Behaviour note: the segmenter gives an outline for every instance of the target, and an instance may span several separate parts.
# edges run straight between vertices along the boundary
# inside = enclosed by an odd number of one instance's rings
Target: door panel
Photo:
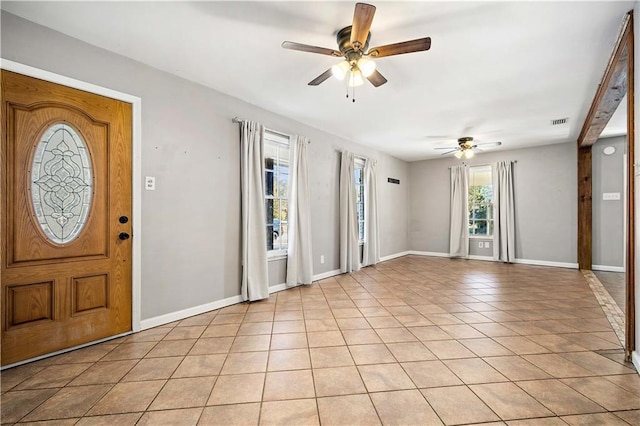
[[[123,225],[117,220],[121,216],[131,217],[131,105],[126,103],[2,70],[2,123],[4,134],[0,151],[2,162],[1,208],[2,242],[1,246],[2,312],[2,366],[131,330],[131,240],[119,240],[118,233],[131,233],[131,221]]]

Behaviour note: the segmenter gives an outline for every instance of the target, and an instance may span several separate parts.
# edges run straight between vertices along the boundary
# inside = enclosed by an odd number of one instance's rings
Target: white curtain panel
[[[290,148],[290,180],[288,201],[288,218],[289,222],[288,237],[287,264],[286,285],[291,287],[301,284],[311,284],[313,275],[312,264],[311,235],[311,228],[307,158],[307,148],[309,139],[300,136],[292,137]]]
[[[264,195],[264,157],[263,147],[264,127],[258,123],[246,121],[241,124],[241,169],[242,233],[242,283],[241,288],[243,300],[255,301],[269,297],[268,273],[266,239],[266,219]]]
[[[364,175],[364,199],[365,203],[364,208],[364,229],[363,266],[372,265],[379,262],[379,237],[378,214],[377,186],[376,167],[376,161],[368,159],[365,160]]]
[[[358,237],[358,225],[356,207],[356,192],[354,176],[354,154],[347,151],[343,151],[341,157],[340,180],[339,184],[340,188],[339,218],[340,226],[340,269],[342,273],[354,272],[360,270],[360,251]]]
[[[492,164],[494,208],[494,232],[493,259],[511,263],[515,261],[515,220],[513,172],[513,163],[510,161],[503,161]]]
[[[450,188],[451,194],[450,201],[451,209],[450,213],[451,217],[450,228],[450,257],[467,257],[469,253],[468,209],[468,170],[465,165],[451,166],[451,184]]]

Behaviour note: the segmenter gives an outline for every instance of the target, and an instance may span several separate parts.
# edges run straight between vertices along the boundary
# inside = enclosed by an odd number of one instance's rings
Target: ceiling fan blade
[[[448,149],[450,150],[452,149],[456,150],[459,148],[457,147],[437,147],[433,149],[438,150]]]
[[[313,53],[321,54],[338,57],[342,57],[342,53],[333,49],[331,49],[320,47],[303,44],[289,41],[284,41],[281,45],[283,48],[288,49]]]
[[[364,3],[357,3],[355,7],[350,40],[352,47],[356,50],[361,50],[366,44],[373,18],[376,10],[375,6]]]
[[[375,70],[367,79],[370,81],[373,86],[378,87],[388,82],[387,81],[387,80],[379,71]]]
[[[451,150],[440,155],[444,155],[442,156],[458,151],[458,149],[453,149],[455,150]]]
[[[427,37],[419,39],[375,47],[369,50],[367,54],[373,57],[383,57],[429,50],[431,45],[431,41],[430,37]]]
[[[493,142],[489,143],[480,143],[475,146],[489,147],[499,146],[503,143],[501,142]]]
[[[308,83],[308,85],[313,86],[317,86],[332,76],[332,72],[331,69],[329,69]]]

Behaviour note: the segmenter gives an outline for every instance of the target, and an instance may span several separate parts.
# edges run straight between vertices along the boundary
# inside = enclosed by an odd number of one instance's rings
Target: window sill
[[[489,240],[493,240],[493,235],[484,236],[482,235],[469,235],[468,239],[480,239]]]

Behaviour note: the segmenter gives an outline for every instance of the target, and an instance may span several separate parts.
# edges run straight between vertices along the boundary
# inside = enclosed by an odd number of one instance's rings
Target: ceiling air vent
[[[551,120],[551,125],[560,125],[565,124],[567,123],[569,118],[567,117],[568,118],[563,118]]]

